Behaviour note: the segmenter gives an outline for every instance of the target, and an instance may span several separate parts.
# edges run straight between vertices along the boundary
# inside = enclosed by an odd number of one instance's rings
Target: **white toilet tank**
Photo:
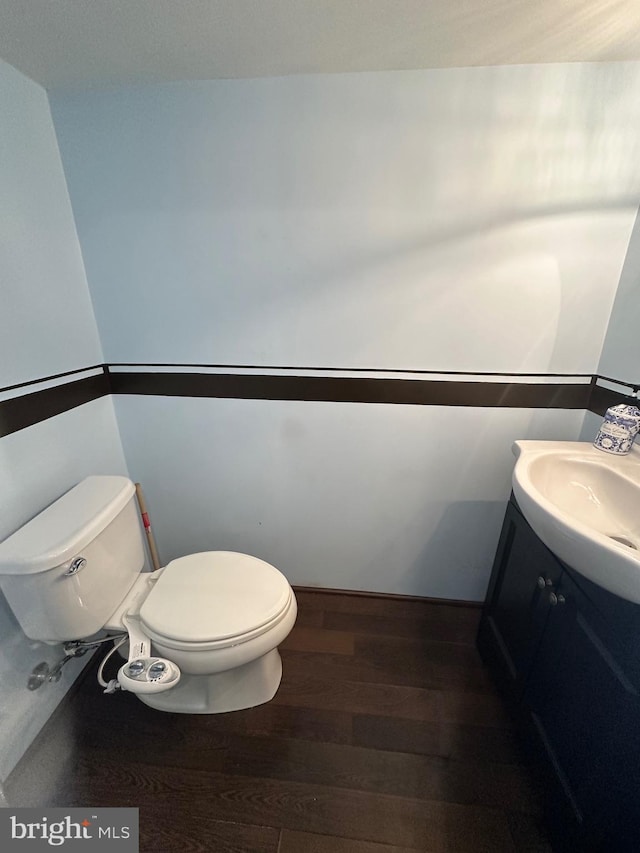
[[[90,476],[74,487],[0,544],[0,588],[28,638],[51,643],[87,638],[100,630],[131,588],[144,565],[144,547],[133,482],[122,476]]]

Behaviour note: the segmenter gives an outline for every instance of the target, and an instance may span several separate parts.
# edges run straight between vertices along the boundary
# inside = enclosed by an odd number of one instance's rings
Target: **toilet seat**
[[[189,555],[170,562],[164,569],[140,607],[139,616],[142,627],[151,639],[173,649],[201,651],[220,649],[246,642],[271,630],[285,618],[291,606],[292,590],[286,578],[273,566],[257,558],[241,553],[225,551],[211,551]]]

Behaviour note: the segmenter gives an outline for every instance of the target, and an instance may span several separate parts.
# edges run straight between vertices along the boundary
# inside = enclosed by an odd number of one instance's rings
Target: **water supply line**
[[[96,648],[106,642],[119,641],[118,646],[128,638],[128,633],[120,633],[95,640],[87,641],[78,640],[68,641],[63,644],[64,657],[58,661],[55,665],[51,666],[45,661],[37,665],[32,671],[27,684],[28,689],[32,691],[38,689],[46,683],[56,683],[61,679],[63,667],[72,659],[83,656],[88,651]]]
[[[104,688],[104,693],[113,693],[120,688],[120,686],[117,679],[112,679],[108,682],[105,681],[103,677],[104,668],[107,662],[116,651],[129,639],[128,633],[121,637],[115,642],[113,647],[104,658],[101,663],[97,673],[97,679],[100,686]]]

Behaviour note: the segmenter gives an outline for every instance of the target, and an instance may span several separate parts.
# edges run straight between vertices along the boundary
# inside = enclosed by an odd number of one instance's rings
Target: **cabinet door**
[[[548,591],[556,587],[562,573],[562,566],[535,535],[526,521],[514,505],[509,503],[494,566],[488,600],[483,616],[483,631],[490,634],[494,646],[498,648],[503,667],[516,695],[520,693],[538,647],[548,612]]]
[[[558,589],[546,594],[550,599],[549,614],[536,661],[531,671],[524,697],[544,749],[584,835],[584,849],[623,852],[639,849],[637,793],[640,789],[640,706],[638,693],[618,662],[602,641],[606,628],[599,613],[568,575],[564,574]]]

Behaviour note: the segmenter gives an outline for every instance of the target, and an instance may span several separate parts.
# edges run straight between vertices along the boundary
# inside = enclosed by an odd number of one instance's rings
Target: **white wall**
[[[0,61],[0,135],[1,147],[0,169],[2,192],[0,196],[0,267],[2,279],[0,326],[0,387],[102,362],[102,354],[60,157],[45,91],[7,64]]]
[[[640,216],[637,217],[634,227],[609,323],[601,357],[598,368],[598,374],[640,385],[640,290],[638,284],[640,277]]]
[[[640,292],[638,286],[640,274],[640,215],[637,215],[634,225],[609,321],[597,370],[600,375],[624,382],[640,385]],[[586,411],[580,436],[580,440],[593,441],[602,421],[602,416]],[[628,389],[619,388],[626,393]]]
[[[72,213],[46,95],[40,87],[0,61],[0,223],[0,271],[2,310],[0,314],[0,387],[98,363],[103,360]],[[102,398],[0,439],[0,539],[4,538],[89,473],[124,473],[126,468],[110,398]],[[4,599],[0,595],[0,780],[5,778],[67,690],[83,662],[71,663],[59,684],[28,692],[27,679],[34,665],[43,660],[54,663],[62,650],[33,643],[24,636]]]
[[[74,94],[53,94],[52,107],[107,361],[241,363],[475,371],[594,372],[640,197],[640,63],[499,67],[198,82]]]
[[[482,601],[510,488],[513,437],[575,439],[584,413],[579,411],[459,408],[404,405],[277,401],[186,399],[117,396],[116,410],[132,476],[143,483],[162,561],[192,552],[212,549],[248,551],[276,565],[297,584]]]
[[[530,66],[201,82],[52,96],[52,108],[105,352],[109,362],[174,362],[515,372],[591,373],[595,371],[640,197],[640,65],[619,63]],[[284,568],[292,582],[481,600],[510,486],[514,438],[577,438],[583,413],[502,409],[454,409],[348,404],[122,397],[116,406],[131,475],[143,482],[164,559],[201,548],[231,547],[256,553]]]

